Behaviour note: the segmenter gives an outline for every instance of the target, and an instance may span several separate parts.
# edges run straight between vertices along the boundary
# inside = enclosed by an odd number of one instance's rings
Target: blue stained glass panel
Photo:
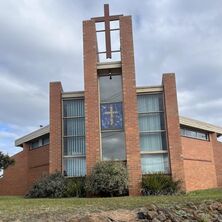
[[[109,130],[122,129],[123,127],[123,120],[122,103],[120,102],[116,103],[113,103],[101,104],[100,108],[101,110],[101,126],[102,130]]]

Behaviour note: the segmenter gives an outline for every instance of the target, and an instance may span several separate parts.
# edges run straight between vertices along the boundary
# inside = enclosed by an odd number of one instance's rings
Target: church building
[[[171,73],[163,74],[161,83],[156,86],[136,87],[135,77],[134,54],[131,16],[117,15],[110,15],[109,6],[104,4],[104,17],[95,17],[83,22],[83,49],[84,71],[84,91],[64,92],[61,82],[50,82],[49,125],[41,128],[16,140],[15,145],[24,149],[12,157],[15,161],[15,165],[8,167],[0,180],[0,195],[24,195],[36,180],[43,176],[59,171],[68,177],[78,177],[90,175],[92,169],[98,161],[123,161],[126,165],[128,171],[129,185],[129,195],[140,195],[142,175],[151,174],[157,172],[162,172],[182,181],[183,187],[185,191],[222,187],[222,143],[217,140],[222,134],[222,128],[203,122],[180,116],[178,110],[175,74]]]

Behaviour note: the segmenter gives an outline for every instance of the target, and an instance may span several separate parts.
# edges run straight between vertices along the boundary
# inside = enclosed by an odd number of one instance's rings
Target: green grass
[[[150,204],[155,204],[163,206],[167,206],[173,204],[182,204],[188,202],[193,202],[197,203],[201,202],[205,200],[218,200],[222,201],[222,189],[210,189],[212,190],[197,191],[182,195],[172,196],[157,196],[135,197],[102,198],[79,198],[43,199],[28,199],[21,197],[0,197],[0,221],[4,220],[8,221],[18,219],[22,221],[29,221],[34,219],[47,218],[56,218],[56,220],[65,220],[64,217],[68,217],[75,214],[84,214],[88,212],[92,212],[105,210],[126,209],[132,209],[149,205]]]

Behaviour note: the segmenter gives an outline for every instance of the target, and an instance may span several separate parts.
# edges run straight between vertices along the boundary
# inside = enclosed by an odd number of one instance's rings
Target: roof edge
[[[49,133],[50,132],[49,125],[46,126],[41,128],[26,135],[22,137],[17,139],[16,141],[15,139],[15,146],[20,146],[24,143],[34,139],[38,137],[42,136]]]
[[[222,127],[216,126],[212,124],[204,122],[197,120],[196,120],[186,117],[181,116],[179,117],[180,121],[180,125],[190,126],[191,127],[204,130],[208,132],[214,132],[220,135],[222,135]]]

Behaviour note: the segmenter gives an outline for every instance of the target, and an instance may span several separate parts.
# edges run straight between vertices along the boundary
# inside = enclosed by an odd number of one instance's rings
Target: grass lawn
[[[67,218],[71,215],[80,214],[84,214],[88,212],[92,212],[105,210],[126,209],[132,209],[141,207],[146,206],[153,203],[158,205],[165,206],[177,203],[182,204],[185,202],[201,202],[205,200],[218,200],[222,201],[222,189],[210,189],[212,190],[197,191],[182,195],[172,196],[157,196],[135,197],[102,198],[73,198],[51,199],[26,199],[22,197],[0,197],[0,221],[10,221],[18,219],[18,221],[35,221],[39,219],[41,222],[41,218],[51,218],[56,217],[56,221],[61,221]]]

